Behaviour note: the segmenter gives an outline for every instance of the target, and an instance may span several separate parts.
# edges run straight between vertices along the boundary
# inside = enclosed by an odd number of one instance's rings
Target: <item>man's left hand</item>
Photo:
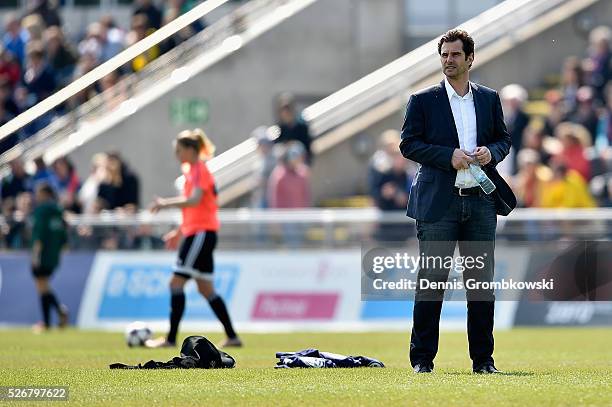
[[[477,147],[474,151],[473,156],[476,161],[482,166],[487,164],[491,161],[492,157],[490,151],[487,147],[483,146],[479,147]]]

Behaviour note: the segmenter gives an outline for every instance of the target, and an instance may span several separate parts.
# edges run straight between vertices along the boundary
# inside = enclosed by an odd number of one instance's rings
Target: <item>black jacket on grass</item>
[[[167,362],[162,362],[150,360],[144,364],[132,365],[127,365],[119,363],[114,363],[110,365],[110,369],[172,369],[181,368],[185,369],[194,368],[212,369],[221,368],[233,368],[235,365],[235,360],[231,356],[224,352],[219,350],[207,339],[201,336],[189,336],[183,342],[180,355]]]

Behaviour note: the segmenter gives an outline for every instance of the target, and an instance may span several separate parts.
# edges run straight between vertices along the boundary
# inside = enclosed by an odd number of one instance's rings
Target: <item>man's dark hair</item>
[[[446,32],[440,39],[438,43],[438,52],[441,56],[441,48],[443,43],[448,42],[453,42],[461,39],[463,46],[463,52],[464,50],[466,61],[468,56],[474,53],[474,40],[466,31],[458,29],[453,29]]]

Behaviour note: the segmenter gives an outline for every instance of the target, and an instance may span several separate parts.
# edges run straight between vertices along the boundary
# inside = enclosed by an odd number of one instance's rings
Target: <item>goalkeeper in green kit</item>
[[[68,311],[66,306],[59,303],[49,284],[49,279],[59,264],[61,252],[67,241],[67,233],[62,208],[58,205],[55,192],[49,184],[44,183],[37,187],[35,199],[37,204],[34,214],[32,237],[32,271],[42,306],[43,324],[35,325],[35,331],[41,331],[50,329],[50,316],[52,308],[57,311],[59,318],[59,327],[65,327],[68,323]]]

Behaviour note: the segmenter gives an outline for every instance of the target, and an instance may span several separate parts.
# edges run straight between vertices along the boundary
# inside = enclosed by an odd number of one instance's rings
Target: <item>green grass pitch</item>
[[[109,370],[108,365],[113,362],[134,364],[152,359],[165,361],[178,354],[178,349],[130,349],[124,343],[122,334],[115,333],[85,332],[73,330],[36,335],[27,330],[0,330],[0,386],[69,386],[69,401],[53,405],[108,405],[117,406],[140,405],[277,405],[383,405],[454,406],[458,405],[533,406],[608,406],[612,405],[612,329],[518,329],[496,333],[496,365],[505,375],[484,376],[471,374],[465,332],[443,332],[434,375],[412,374],[407,357],[409,337],[407,332],[385,333],[329,333],[257,334],[243,335],[246,347],[228,352],[237,359],[237,368],[229,370],[205,370],[125,371]],[[298,350],[307,346],[345,354],[362,354],[381,359],[388,366],[384,369],[274,369],[276,351]],[[48,404],[47,402],[13,402],[19,406]],[[220,339],[220,334],[210,334],[212,342]],[[12,405],[1,400],[0,405]]]

